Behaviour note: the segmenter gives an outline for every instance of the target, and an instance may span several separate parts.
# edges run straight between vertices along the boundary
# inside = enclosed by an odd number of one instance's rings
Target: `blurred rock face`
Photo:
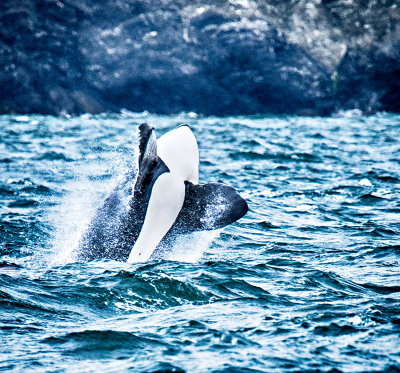
[[[0,51],[1,71],[0,112],[37,113],[55,114],[128,110],[167,113],[186,111],[217,115],[258,113],[324,115],[340,109],[359,109],[368,113],[378,110],[399,111],[399,69],[400,12],[396,1],[311,0],[307,1],[193,0],[148,0],[144,1],[122,0],[3,0],[0,4]]]

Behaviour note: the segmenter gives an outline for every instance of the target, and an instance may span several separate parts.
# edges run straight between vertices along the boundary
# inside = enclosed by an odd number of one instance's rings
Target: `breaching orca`
[[[86,231],[83,235],[76,253],[77,260],[109,259],[132,262],[142,262],[152,258],[163,258],[166,248],[170,247],[177,236],[198,231],[218,229],[234,222],[247,213],[248,207],[246,201],[231,187],[218,183],[198,184],[199,156],[197,142],[189,126],[183,125],[165,134],[157,142],[154,129],[144,122],[139,127],[139,149],[138,170],[134,169],[130,170],[124,179],[105,200],[103,204],[96,212]]]

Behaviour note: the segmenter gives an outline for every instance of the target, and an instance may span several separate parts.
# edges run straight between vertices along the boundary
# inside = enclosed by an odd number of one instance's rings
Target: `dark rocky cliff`
[[[127,110],[166,113],[189,111],[207,114],[293,113],[297,114],[326,115],[341,109],[359,109],[367,113],[382,110],[400,112],[400,7],[396,0],[310,0],[272,1],[230,0],[148,0],[144,1],[124,0],[3,0],[0,4],[0,112],[60,114]]]

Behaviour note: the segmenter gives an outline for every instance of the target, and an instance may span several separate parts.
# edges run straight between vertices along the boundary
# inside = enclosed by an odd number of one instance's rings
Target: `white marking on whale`
[[[132,249],[127,262],[129,263],[146,261],[149,259],[159,243],[172,226],[183,206],[185,195],[185,180],[194,183],[198,183],[199,165],[199,155],[197,142],[194,135],[188,126],[184,125],[177,128],[163,135],[157,142],[157,154],[169,169],[169,172],[164,173],[158,177],[153,186],[144,222],[139,236]]]

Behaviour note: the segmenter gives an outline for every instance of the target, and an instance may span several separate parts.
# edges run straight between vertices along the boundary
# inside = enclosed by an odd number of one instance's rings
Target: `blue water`
[[[386,114],[364,117],[349,113],[330,118],[284,117],[197,117],[193,114],[162,116],[128,113],[60,118],[41,116],[0,116],[0,371],[151,372],[258,372],[341,371],[345,372],[400,371],[400,116]],[[200,182],[220,181],[235,187],[249,203],[250,212],[238,222],[218,232],[199,234],[184,240],[171,253],[170,260],[131,265],[112,261],[74,262],[72,252],[96,208],[127,169],[135,163],[138,124],[144,121],[153,124],[159,136],[181,123],[189,123],[200,143]]]

